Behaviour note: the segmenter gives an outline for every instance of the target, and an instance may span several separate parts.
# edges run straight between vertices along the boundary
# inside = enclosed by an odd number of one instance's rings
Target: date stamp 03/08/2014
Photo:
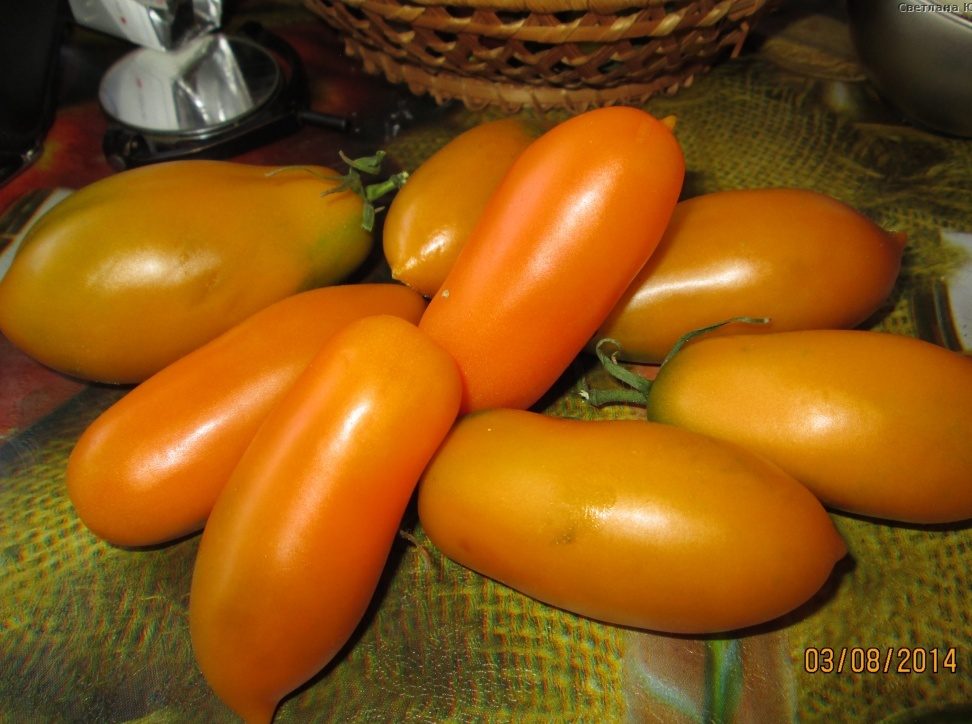
[[[956,674],[960,670],[956,647],[936,648],[912,647],[862,647],[809,647],[804,650],[803,671],[808,674]]]

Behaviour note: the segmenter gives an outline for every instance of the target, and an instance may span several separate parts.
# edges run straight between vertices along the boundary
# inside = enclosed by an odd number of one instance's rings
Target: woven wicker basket
[[[342,34],[346,52],[361,59],[367,72],[381,74],[394,83],[405,83],[416,94],[430,93],[439,103],[458,98],[474,110],[492,104],[512,112],[524,107],[582,109],[619,103],[640,103],[658,92],[674,93],[726,54],[736,55],[756,19],[772,0],[409,0],[304,0],[307,6]]]

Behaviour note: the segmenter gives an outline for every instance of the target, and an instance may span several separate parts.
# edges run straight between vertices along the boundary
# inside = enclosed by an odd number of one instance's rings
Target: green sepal
[[[408,173],[404,171],[394,174],[385,180],[365,185],[360,174],[376,175],[380,173],[382,163],[387,153],[380,150],[373,155],[352,159],[340,150],[338,155],[348,166],[348,172],[340,176],[323,176],[310,167],[304,166],[287,166],[272,170],[267,175],[271,176],[286,170],[303,170],[313,175],[327,180],[339,182],[337,186],[321,192],[321,196],[350,190],[363,200],[361,228],[369,232],[373,231],[377,214],[386,207],[375,207],[373,202],[393,191],[402,188],[408,177]]]
[[[591,390],[583,380],[579,394],[584,400],[596,407],[612,404],[625,404],[647,407],[652,381],[645,378],[631,371],[618,361],[622,348],[620,342],[611,338],[603,338],[596,343],[595,352],[603,368],[615,379],[624,386],[620,389]],[[771,320],[765,317],[739,316],[687,332],[678,339],[661,363],[661,369],[692,339],[731,323],[768,324]],[[614,346],[614,351],[609,354],[606,350],[607,346]]]

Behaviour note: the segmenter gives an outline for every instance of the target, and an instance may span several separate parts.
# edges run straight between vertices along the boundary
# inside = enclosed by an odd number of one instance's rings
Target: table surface
[[[969,607],[972,531],[968,525],[930,527],[890,525],[833,514],[851,553],[817,597],[781,621],[723,638],[695,639],[622,629],[553,610],[446,561],[428,544],[414,518],[405,520],[414,540],[399,540],[377,598],[350,645],[323,673],[283,703],[277,721],[891,721],[972,720],[972,614]],[[198,536],[153,550],[118,549],[96,539],[79,523],[64,493],[64,462],[81,430],[125,390],[77,382],[45,369],[0,339],[0,558],[4,567],[0,613],[0,721],[233,721],[233,717],[208,689],[192,659],[186,622],[188,591]],[[972,141],[941,137],[906,124],[876,96],[857,63],[839,2],[787,3],[765,20],[737,58],[722,63],[674,96],[654,97],[644,106],[655,115],[675,114],[688,168],[686,196],[720,189],[790,185],[820,190],[846,201],[886,227],[905,231],[910,239],[899,286],[873,327],[904,334],[919,334],[913,302],[918,290],[945,272],[951,257],[941,233],[972,230]],[[405,119],[399,132],[382,139],[393,167],[411,169],[457,133],[499,113],[437,105],[365,74],[343,54],[340,41],[321,21],[293,3],[236,2],[227,26],[251,17],[262,21],[291,42],[308,65],[313,108],[324,112]],[[93,98],[93,77],[129,46],[76,28],[67,39],[63,94],[41,158],[0,190],[0,211],[37,188],[76,188],[113,172],[100,151],[106,120]],[[338,150],[367,153],[374,140],[306,126],[292,135],[237,157],[255,163],[337,162]],[[816,651],[876,648],[902,659],[916,646],[928,652],[924,672],[808,672]],[[544,409],[558,414],[591,415],[569,386]],[[955,672],[941,664],[948,650],[955,650]]]

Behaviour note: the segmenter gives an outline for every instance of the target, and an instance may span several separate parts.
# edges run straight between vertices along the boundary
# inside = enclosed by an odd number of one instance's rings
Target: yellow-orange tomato
[[[698,634],[738,629],[777,618],[808,600],[826,581],[835,563],[845,554],[845,545],[822,506],[805,488],[774,465],[738,447],[673,427],[637,420],[579,421],[514,410],[492,410],[467,416],[456,425],[419,482],[419,521],[430,539],[447,557],[539,600],[601,621],[659,631]]]
[[[442,286],[430,302],[419,326],[451,353],[458,364],[464,380],[463,411],[500,407],[530,407],[549,389],[585,345],[655,249],[677,201],[684,175],[684,159],[678,143],[667,125],[643,111],[628,107],[607,107],[577,115],[549,130],[520,154],[492,196]]]
[[[879,518],[918,523],[952,522],[972,517],[972,358],[911,337],[858,330],[814,330],[768,334],[697,338],[662,365],[648,393],[648,417],[737,443],[769,458],[805,484],[826,504],[842,510]]]
[[[395,197],[388,210],[383,229],[383,248],[393,276],[429,298],[436,293],[493,192],[516,158],[533,139],[533,133],[522,120],[509,118],[480,124],[462,133],[441,148],[418,167]]]
[[[897,277],[905,241],[903,234],[890,234],[849,206],[824,194],[793,187],[715,192],[678,203],[660,245],[594,337],[609,337],[620,342],[622,359],[643,362],[660,362],[682,334],[737,316],[769,317],[768,325],[746,328],[746,333],[855,327],[869,317],[888,299]],[[740,331],[738,325],[728,325],[711,334],[726,334]]]
[[[107,177],[76,191],[45,214],[31,230],[0,284],[0,329],[12,343],[42,363],[70,375],[110,383],[138,383],[268,304],[299,291],[338,282],[352,272],[366,257],[372,245],[372,235],[362,229],[363,200],[350,191],[320,195],[337,187],[336,172],[318,167],[279,169],[222,161],[187,160],[145,166]]]
[[[393,316],[375,316],[354,322],[331,338],[263,423],[218,499],[201,538],[190,592],[189,619],[192,644],[200,669],[216,693],[247,722],[269,722],[280,699],[321,670],[348,641],[371,600],[410,497],[421,474],[456,419],[462,386],[453,360],[412,324]]]
[[[95,534],[112,543],[127,546],[154,545],[201,530],[218,495],[261,422],[327,340],[346,325],[358,319],[377,314],[392,314],[417,323],[425,305],[420,295],[397,283],[330,286],[293,295],[269,306],[149,378],[99,416],[81,436],[67,461],[67,491],[80,518]]]

